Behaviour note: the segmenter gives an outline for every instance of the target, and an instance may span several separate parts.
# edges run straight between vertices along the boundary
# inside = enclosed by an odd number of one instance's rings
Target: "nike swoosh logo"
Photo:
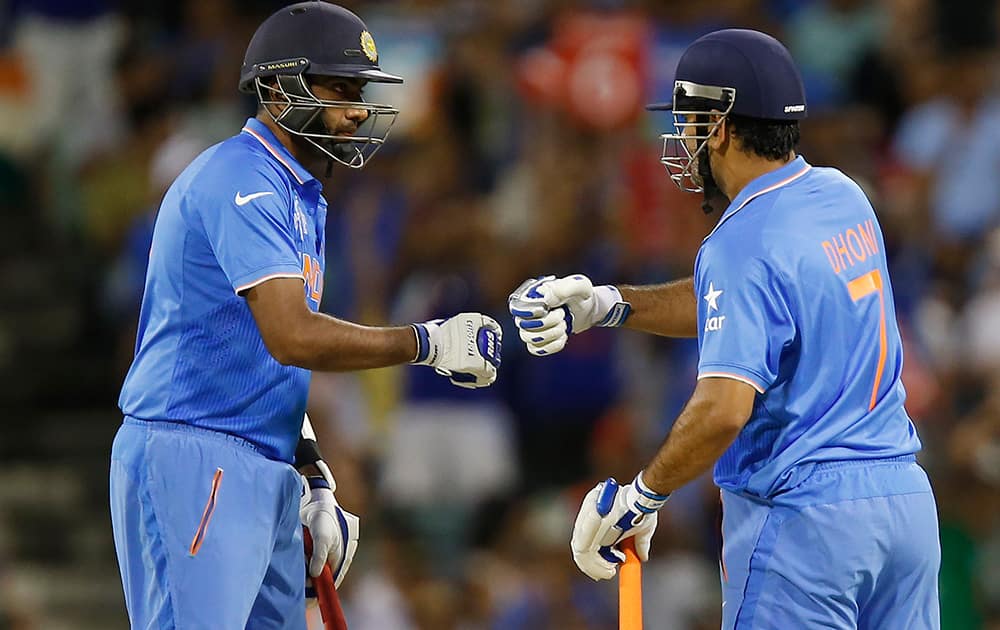
[[[235,202],[237,206],[242,206],[254,199],[268,195],[275,194],[271,191],[264,192],[258,192],[243,196],[238,192],[235,197]]]

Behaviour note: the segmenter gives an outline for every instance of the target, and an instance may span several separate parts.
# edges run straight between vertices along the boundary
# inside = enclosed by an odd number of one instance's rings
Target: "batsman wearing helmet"
[[[288,6],[264,20],[248,45],[239,88],[257,95],[260,108],[237,135],[205,151],[177,178],[162,200],[155,226],[133,361],[118,400],[125,418],[111,450],[110,493],[114,537],[130,620],[133,628],[306,629],[302,524],[310,529],[314,545],[307,572],[317,577],[328,563],[338,584],[348,569],[358,540],[358,519],[336,504],[334,478],[320,456],[305,410],[311,370],[347,371],[409,363],[431,366],[461,387],[484,387],[494,382],[500,358],[500,327],[491,318],[475,312],[403,327],[368,328],[317,313],[323,288],[326,203],[319,178],[336,164],[360,169],[383,144],[397,109],[364,101],[362,91],[368,82],[401,83],[401,78],[381,71],[375,39],[356,14],[332,4],[313,0]]]
[[[560,351],[570,337],[594,326],[623,326],[660,335],[698,337],[699,361],[697,388],[650,463],[629,484],[602,481],[586,495],[575,523],[571,545],[576,565],[592,579],[611,579],[624,557],[617,544],[633,536],[641,559],[647,559],[658,512],[674,491],[713,466],[723,505],[721,568],[723,629],[859,628],[920,630],[939,628],[937,585],[940,554],[935,503],[927,476],[914,458],[921,445],[904,405],[902,351],[881,230],[872,206],[858,185],[838,170],[811,166],[795,151],[807,106],[801,78],[787,50],[776,39],[757,31],[733,29],[713,32],[691,43],[679,61],[672,102],[650,108],[672,110],[674,129],[664,135],[663,161],[673,181],[684,190],[704,193],[706,210],[724,206],[720,219],[699,249],[693,278],[659,286],[595,286],[583,275],[529,279],[511,295],[509,305],[522,339],[536,356]]]

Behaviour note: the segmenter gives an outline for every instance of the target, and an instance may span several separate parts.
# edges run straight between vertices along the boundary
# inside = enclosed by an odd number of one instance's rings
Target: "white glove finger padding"
[[[515,317],[515,323],[520,331],[525,331],[529,333],[539,333],[544,332],[552,328],[562,326],[565,331],[566,323],[566,312],[564,308],[558,307],[551,309],[547,309],[543,316],[535,318],[527,318]]]
[[[537,356],[545,356],[555,354],[562,350],[566,345],[568,341],[568,337],[565,333],[548,343],[542,344],[526,343],[526,347],[530,354]]]
[[[334,575],[334,584],[335,588],[339,588],[341,583],[349,570],[359,544],[360,543],[356,540],[349,542],[345,553],[345,557],[340,570]]]
[[[333,571],[335,587],[339,587],[342,581],[349,570],[359,543],[360,520],[357,516],[338,507],[338,528],[340,532],[341,548],[342,552],[335,555],[331,553],[327,560]]]
[[[497,375],[497,370],[495,366],[488,362],[484,361],[482,368],[482,373],[478,374],[437,370],[441,374],[450,378],[451,383],[459,387],[470,389],[474,389],[488,386],[495,382]]]
[[[596,552],[601,546],[609,544],[604,542],[610,535],[613,541],[621,532],[615,533],[611,531],[614,524],[614,518],[607,513],[618,497],[619,485],[612,479],[599,483],[587,493],[583,501],[575,523],[571,544],[574,552]]]
[[[575,554],[594,550],[594,543],[598,533],[602,518],[596,509],[596,503],[605,482],[601,482],[587,493],[582,502],[580,510],[575,521],[571,541],[571,548]]]
[[[648,561],[652,537],[655,531],[657,525],[658,517],[657,513],[644,515],[643,522],[636,528],[635,539],[635,543],[636,551],[640,561],[644,562]]]
[[[314,518],[308,527],[313,540],[313,548],[309,563],[309,575],[314,578],[322,573],[324,565],[330,561],[331,557],[336,558],[338,562],[342,544],[339,530],[334,523],[331,514],[323,513],[330,518]]]
[[[592,296],[594,291],[593,284],[589,278],[581,274],[573,275],[544,282],[536,291],[542,295],[546,305],[550,307],[560,306],[570,300],[582,300]]]
[[[603,558],[598,551],[589,551],[587,552],[573,553],[574,562],[582,572],[595,581],[610,579],[616,575],[618,564],[607,561]]]
[[[555,324],[547,327],[530,329],[521,328],[519,322],[519,335],[522,341],[527,344],[533,344],[539,346],[543,346],[562,337],[567,337],[567,324],[561,316]],[[564,309],[560,308],[552,312],[558,315],[562,313]],[[541,320],[521,320],[529,323],[535,321],[543,321]]]

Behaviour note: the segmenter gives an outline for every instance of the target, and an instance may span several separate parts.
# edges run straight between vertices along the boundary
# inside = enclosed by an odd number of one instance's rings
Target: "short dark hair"
[[[800,138],[799,120],[770,120],[730,114],[727,119],[732,126],[732,134],[739,139],[745,151],[770,160],[781,160],[786,158],[798,145]]]

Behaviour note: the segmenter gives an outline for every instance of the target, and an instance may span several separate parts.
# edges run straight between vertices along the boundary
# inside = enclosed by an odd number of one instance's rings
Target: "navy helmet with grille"
[[[710,33],[694,41],[685,51],[679,61],[675,76],[674,101],[650,105],[650,110],[665,110],[683,108],[685,100],[701,98],[711,101],[718,101],[719,89],[724,97],[732,99],[730,113],[748,117],[772,120],[796,120],[805,118],[807,114],[805,91],[799,71],[787,49],[775,38],[765,33],[748,29],[725,29]]]
[[[808,116],[804,86],[799,72],[788,50],[775,38],[765,33],[747,29],[725,29],[710,33],[696,40],[686,49],[678,63],[671,101],[647,106],[651,110],[671,110],[673,117],[673,129],[660,135],[663,142],[661,161],[673,182],[684,191],[704,192],[705,172],[711,171],[707,156],[708,140],[717,130],[726,116],[733,115],[791,124]],[[713,112],[720,114],[712,122],[708,115]]]
[[[288,6],[278,11],[265,20],[256,31],[247,49],[242,67],[239,86],[242,91],[254,92],[254,79],[286,74],[307,74],[357,78],[375,82],[402,83],[403,78],[382,71],[378,62],[378,51],[373,36],[359,17],[345,8],[319,0],[310,0]]]
[[[360,98],[355,101],[330,100],[319,97],[313,89],[316,76],[354,79],[360,82],[402,83],[403,78],[382,71],[374,37],[360,18],[345,8],[319,0],[310,0],[288,6],[271,15],[258,28],[248,46],[242,67],[239,86],[242,91],[256,93],[261,107],[280,128],[310,144],[330,159],[353,168],[362,168],[385,142],[399,111],[391,105],[372,103]],[[350,133],[328,128],[323,113],[330,110],[350,111],[353,120],[359,120],[356,131]]]

